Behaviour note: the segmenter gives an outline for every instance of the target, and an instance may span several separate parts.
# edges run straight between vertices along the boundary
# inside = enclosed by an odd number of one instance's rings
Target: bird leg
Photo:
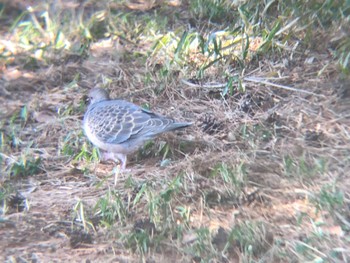
[[[121,165],[121,171],[125,171],[126,169],[127,156],[124,154],[118,153],[114,153],[115,158],[118,159]]]
[[[124,171],[126,167],[127,156],[125,154],[109,152],[103,152],[101,158],[102,156],[102,160],[106,161],[107,160],[111,160],[117,163],[119,162],[121,166],[121,171]]]
[[[117,163],[119,162],[119,164],[116,170],[115,171],[114,185],[118,184],[117,183],[118,176],[120,173],[121,172],[126,172],[126,168],[125,170],[126,165],[127,157],[125,154],[109,152],[103,152],[101,158],[102,156],[102,160],[106,161],[107,160],[111,160]]]

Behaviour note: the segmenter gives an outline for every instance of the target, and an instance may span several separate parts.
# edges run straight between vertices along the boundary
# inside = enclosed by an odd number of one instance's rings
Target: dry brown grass
[[[14,62],[3,67],[0,92],[1,132],[8,139],[13,131],[20,142],[16,147],[7,140],[1,149],[3,161],[1,187],[21,194],[29,205],[24,212],[8,210],[0,224],[0,243],[2,259],[11,262],[89,261],[94,262],[139,262],[141,255],[126,247],[120,238],[131,233],[138,222],[146,230],[154,228],[144,223],[151,217],[148,208],[152,198],[146,194],[133,206],[138,187],[147,184],[154,198],[160,195],[178,175],[182,182],[168,205],[169,219],[154,215],[155,231],[162,231],[167,223],[183,225],[182,238],[169,237],[161,241],[156,250],[152,248],[142,258],[148,262],[197,262],[198,258],[185,250],[194,247],[199,239],[196,230],[207,228],[214,239],[208,246],[208,254],[212,245],[218,252],[224,249],[231,230],[236,228],[253,235],[251,258],[241,247],[244,237],[233,242],[224,251],[227,262],[252,262],[260,260],[264,262],[302,262],[319,257],[334,262],[346,262],[350,261],[349,242],[349,191],[349,150],[350,130],[349,79],[342,80],[338,78],[336,65],[329,53],[310,50],[308,54],[294,55],[290,64],[280,63],[280,59],[263,59],[255,66],[245,72],[246,76],[262,77],[275,76],[267,81],[318,94],[312,95],[243,80],[247,93],[221,97],[219,89],[185,85],[181,80],[191,78],[184,72],[174,71],[163,78],[154,61],[128,60],[124,57],[136,48],[132,44],[124,43],[116,49],[120,43],[96,43],[89,57],[77,61],[69,54],[59,54],[63,59],[49,65],[41,64],[33,70],[25,69],[20,62],[27,54],[17,54]],[[194,122],[194,126],[176,134],[168,134],[158,139],[149,150],[130,156],[130,173],[119,175],[117,186],[113,185],[113,164],[74,158],[80,151],[86,140],[81,131],[83,96],[94,86],[102,83],[111,91],[111,97],[123,98],[140,105],[149,105],[153,111],[181,120]],[[87,226],[88,236],[83,236],[85,226],[77,218],[76,204],[81,201],[88,221],[93,222],[93,206],[111,190],[117,192],[128,207],[128,218],[108,228],[92,223],[95,227]],[[11,178],[8,168],[23,155],[41,158],[40,173],[22,178]],[[322,190],[326,186],[330,195],[340,192],[344,193],[344,205],[332,206],[332,201],[320,201]],[[166,141],[171,146],[171,164],[161,168],[162,153],[159,148]],[[18,118],[12,125],[9,119],[25,105],[30,115],[24,124]],[[213,80],[223,83],[222,71],[214,68],[208,75],[207,83]],[[233,172],[236,183],[225,182],[224,171]],[[180,214],[178,206],[190,210],[188,223]],[[74,154],[65,156],[62,149],[69,143]],[[138,43],[139,52],[147,52],[147,43]],[[219,262],[224,259],[216,255],[211,262]],[[126,187],[131,179],[134,187]],[[334,251],[338,253],[336,257],[329,257]]]

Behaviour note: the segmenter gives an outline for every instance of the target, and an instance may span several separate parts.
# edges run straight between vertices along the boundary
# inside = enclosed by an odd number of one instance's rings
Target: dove
[[[101,88],[94,88],[89,91],[88,99],[90,103],[85,113],[83,121],[83,128],[87,137],[93,145],[102,150],[102,159],[107,160],[109,159],[115,162],[119,162],[121,166],[121,171],[126,169],[127,155],[135,151],[147,141],[154,138],[158,135],[162,133],[190,126],[193,123],[181,122],[177,122],[170,118],[162,116],[124,100],[115,99],[111,100],[107,91]]]

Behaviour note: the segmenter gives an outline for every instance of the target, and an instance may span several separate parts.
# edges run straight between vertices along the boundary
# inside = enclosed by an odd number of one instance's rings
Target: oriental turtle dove
[[[83,125],[85,133],[89,140],[97,147],[104,151],[102,156],[104,160],[111,159],[115,161],[119,160],[121,165],[121,169],[125,170],[127,155],[143,145],[144,142],[164,132],[186,127],[191,125],[191,123],[181,122],[177,122],[173,119],[156,114],[148,110],[142,108],[132,103],[122,100],[110,100],[109,95],[106,90],[99,88],[94,88],[89,93],[88,99],[91,101],[84,116]]]

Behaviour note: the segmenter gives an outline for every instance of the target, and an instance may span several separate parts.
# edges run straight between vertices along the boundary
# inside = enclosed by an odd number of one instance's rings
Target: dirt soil
[[[206,227],[214,233],[227,230],[234,225],[250,221],[263,222],[265,232],[260,234],[269,250],[278,239],[284,251],[292,251],[297,240],[302,241],[314,231],[313,222],[323,222],[319,227],[333,238],[334,246],[346,247],[345,234],[339,225],[350,220],[349,209],[337,215],[324,211],[318,213],[312,200],[321,192],[323,186],[336,182],[336,189],[345,193],[345,200],[349,203],[349,173],[350,81],[338,79],[336,66],[330,54],[318,51],[296,55],[292,58],[273,58],[253,63],[245,74],[264,77],[275,71],[277,77],[269,82],[299,89],[300,93],[265,83],[243,80],[246,92],[221,97],[220,89],[202,88],[221,74],[222,68],[213,69],[208,79],[198,83],[179,72],[172,72],[168,79],[161,78],[158,67],[136,61],[123,60],[123,52],[131,52],[126,46],[119,50],[114,47],[99,49],[96,45],[96,51],[85,57],[76,58],[69,54],[54,63],[43,63],[27,70],[21,63],[24,58],[19,54],[11,64],[3,67],[0,88],[1,131],[7,139],[13,132],[20,142],[3,146],[7,166],[2,168],[1,186],[11,188],[15,194],[9,199],[7,212],[0,219],[0,261],[13,262],[140,262],[140,256],[124,246],[120,237],[134,228],[136,223],[147,222],[146,199],[132,208],[126,224],[107,228],[96,224],[86,232],[77,207],[81,201],[89,214],[100,198],[112,189],[117,191],[124,200],[135,199],[134,187],[125,187],[131,178],[136,186],[148,182],[158,194],[181,173],[184,190],[171,205],[189,207],[191,212],[190,226],[181,243],[169,242],[144,256],[148,262],[196,262],[196,258],[181,249],[192,241],[194,228]],[[190,128],[161,136],[147,153],[142,150],[129,157],[128,172],[120,175],[114,187],[114,163],[108,162],[89,161],[84,158],[75,158],[83,145],[92,149],[83,135],[81,123],[85,107],[84,96],[93,87],[104,79],[112,80],[107,86],[113,98],[123,98],[140,105],[149,105],[154,112],[195,123]],[[40,172],[29,176],[9,177],[7,167],[24,155],[41,159]],[[223,162],[237,172],[239,186],[234,198],[226,192],[224,179],[212,175]],[[162,153],[158,150],[167,141],[172,155],[170,164],[162,167]],[[25,123],[17,118],[11,125],[11,119],[23,106],[27,107],[28,117]],[[237,245],[230,255],[230,262],[240,262],[240,252]],[[62,148],[69,144],[73,152],[71,156],[64,154]],[[320,253],[328,254],[329,242],[325,240]],[[152,78],[151,84],[145,84],[143,77],[149,74]],[[215,244],[220,247],[220,234],[216,234]],[[350,260],[350,252],[344,252],[343,256]],[[291,161],[290,171],[286,167],[287,159]],[[310,219],[298,221],[301,216]],[[189,86],[184,80],[194,84]],[[93,215],[88,219],[93,223]],[[273,257],[272,261],[282,261]],[[242,163],[244,168],[238,169]]]

